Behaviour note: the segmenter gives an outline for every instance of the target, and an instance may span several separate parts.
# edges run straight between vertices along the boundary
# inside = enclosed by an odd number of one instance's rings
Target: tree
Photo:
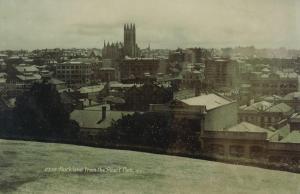
[[[78,125],[71,121],[69,117],[69,113],[65,110],[63,104],[61,103],[60,96],[56,89],[54,85],[47,83],[35,83],[32,87],[29,92],[24,92],[22,96],[17,97],[16,104],[14,111],[14,118],[16,122],[17,131],[19,135],[23,135],[41,137],[74,137],[79,130]]]
[[[198,151],[200,147],[200,143],[198,139],[197,129],[200,129],[199,123],[188,120],[182,120],[179,124],[176,119],[172,118],[172,114],[167,112],[148,112],[143,114],[139,113],[136,113],[132,115],[128,115],[112,123],[112,127],[107,131],[110,131],[110,136],[106,140],[108,139],[112,141],[111,143],[117,143],[131,145],[136,145],[147,146],[155,148],[168,149],[183,150],[187,152],[193,152]]]

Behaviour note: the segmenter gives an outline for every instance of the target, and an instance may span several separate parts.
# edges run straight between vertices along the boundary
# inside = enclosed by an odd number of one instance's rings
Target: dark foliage
[[[169,149],[177,149],[179,146],[181,150],[193,151],[199,147],[198,137],[194,131],[187,127],[178,125],[174,127],[171,113],[157,113],[149,112],[147,113],[136,113],[133,115],[128,115],[117,121],[113,122],[112,126],[110,130],[109,138],[113,143],[120,144],[134,145],[147,146],[155,148]]]
[[[168,102],[173,99],[173,92],[171,88],[165,88],[155,83],[148,82],[144,84],[142,85],[144,86],[138,87],[134,86],[125,92],[124,97],[125,103],[121,105],[120,104],[117,108],[122,110],[141,111],[145,111],[149,110],[149,105],[152,104],[163,104]]]
[[[69,119],[69,114],[64,108],[63,104],[61,103],[59,94],[53,85],[46,83],[35,83],[29,91],[18,97],[16,101],[16,106],[13,112],[13,115],[15,123],[15,134],[20,135],[37,137],[54,138],[75,137],[79,129],[77,123]]]

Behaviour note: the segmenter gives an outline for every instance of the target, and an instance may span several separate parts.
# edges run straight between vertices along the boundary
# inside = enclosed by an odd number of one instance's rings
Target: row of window
[[[62,74],[67,73],[91,73],[91,71],[83,70],[57,70],[56,72],[57,74],[62,73]]]
[[[242,116],[244,117],[240,117],[240,122],[244,121],[249,122],[263,122],[261,123],[266,122],[270,123],[274,122],[282,120],[281,119],[280,117],[276,117],[272,116],[274,117],[262,116],[257,117],[253,116]]]
[[[244,156],[245,152],[245,147],[240,145],[230,145],[229,150],[229,152],[230,156],[239,157],[240,157]],[[220,155],[224,155],[225,153],[225,149],[224,145],[220,144],[210,144],[208,148],[208,150],[210,153],[214,153]],[[262,156],[263,152],[263,148],[260,146],[251,146],[250,149],[250,157],[252,157],[253,158]]]
[[[91,68],[91,66],[83,65],[78,65],[74,66],[76,65],[72,66],[74,65],[71,66],[67,65],[69,66],[62,65],[64,66],[58,66],[55,68],[60,69],[82,69]]]
[[[252,85],[254,86],[252,87],[256,87],[271,88],[297,88],[297,84],[295,83],[294,83],[286,84],[288,83],[284,84],[262,84],[256,83]]]

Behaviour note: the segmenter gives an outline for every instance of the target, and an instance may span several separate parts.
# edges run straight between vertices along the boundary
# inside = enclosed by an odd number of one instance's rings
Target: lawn
[[[264,194],[279,193],[277,194],[288,193],[293,194],[300,193],[300,174],[236,165],[226,164],[196,159],[172,156],[161,155],[130,151],[114,150],[71,145],[5,140],[0,140],[0,193],[87,193],[173,193],[219,193],[232,194],[236,193],[247,194],[260,193]]]

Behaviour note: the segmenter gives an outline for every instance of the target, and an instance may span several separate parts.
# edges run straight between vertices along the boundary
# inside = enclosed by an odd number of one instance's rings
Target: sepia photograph
[[[300,0],[101,0],[0,0],[0,194],[180,194],[300,194]]]

